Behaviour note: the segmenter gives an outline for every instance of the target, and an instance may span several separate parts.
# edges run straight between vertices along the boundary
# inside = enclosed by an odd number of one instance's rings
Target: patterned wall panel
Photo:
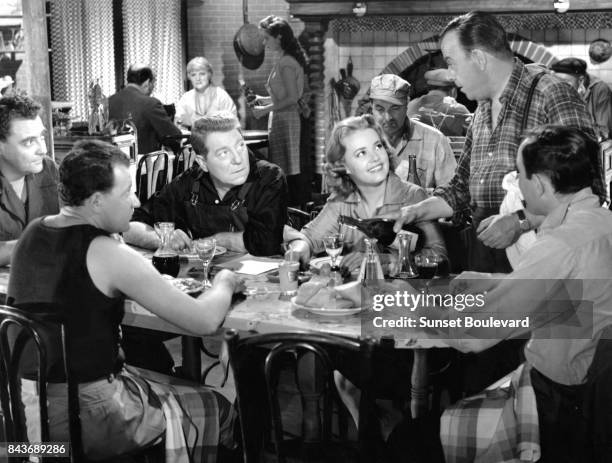
[[[51,4],[50,34],[51,38],[51,63],[53,75],[54,100],[73,102],[72,114],[80,120],[87,120],[89,109],[87,94],[89,85],[92,80],[98,80],[106,96],[114,92],[114,54],[112,20],[112,0],[83,1],[79,0],[54,0]]]
[[[541,29],[603,29],[612,27],[612,13],[605,12],[556,14],[552,13],[518,14],[501,14],[496,16],[507,31],[516,31],[522,29],[536,30]],[[366,16],[362,18],[343,18],[335,19],[330,22],[330,31],[335,32],[393,31],[419,32],[442,31],[448,22],[456,16],[445,15],[416,16]]]
[[[125,63],[125,70],[131,63],[143,63],[151,66],[156,76],[155,88],[153,95],[166,104],[176,102],[183,92],[183,48],[181,34],[181,2],[174,0],[157,0],[153,2],[146,0],[123,0]]]

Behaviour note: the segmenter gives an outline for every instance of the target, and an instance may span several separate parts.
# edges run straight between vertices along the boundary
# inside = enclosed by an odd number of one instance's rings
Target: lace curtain
[[[54,101],[72,101],[73,107],[71,114],[79,120],[87,120],[89,112],[87,93],[91,81],[98,81],[105,96],[109,96],[116,92],[115,83],[115,53],[113,33],[113,0],[52,0],[51,5],[50,31],[51,60]],[[165,103],[175,103],[183,92],[184,71],[181,26],[181,2],[174,0],[123,0],[122,12],[124,24],[123,28],[125,71],[131,63],[139,62],[151,65],[156,77],[156,83],[153,95]],[[120,80],[125,83],[125,74]]]
[[[123,0],[125,70],[132,63],[142,63],[149,64],[156,76],[156,81],[153,95],[166,104],[173,103],[177,101],[183,92],[183,47],[181,33],[181,2],[174,0]]]
[[[108,96],[115,92],[115,79],[112,0],[83,1],[79,0],[52,0],[51,4],[50,31],[51,61],[54,101],[68,101],[73,103],[71,114],[81,120],[87,120],[89,111],[87,95],[90,83],[97,81],[100,85],[104,94]]]

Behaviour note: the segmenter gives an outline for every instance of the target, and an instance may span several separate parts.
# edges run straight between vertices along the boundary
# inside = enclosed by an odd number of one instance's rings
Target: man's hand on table
[[[483,220],[476,231],[479,240],[486,246],[497,249],[505,249],[519,239],[521,235],[521,228],[517,217],[513,214],[507,215],[493,215]]]
[[[175,229],[172,234],[170,240],[170,245],[173,249],[177,251],[190,250],[192,249],[192,240],[184,231],[179,229]]]
[[[245,285],[244,280],[231,270],[225,269],[221,269],[215,276],[213,280],[213,286],[216,286],[220,284],[226,284],[232,288],[232,293],[237,293],[244,292],[246,288]]]

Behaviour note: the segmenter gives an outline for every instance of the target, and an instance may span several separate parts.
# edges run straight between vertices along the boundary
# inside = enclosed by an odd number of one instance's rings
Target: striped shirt
[[[534,76],[543,71],[539,65],[525,65],[515,57],[514,69],[500,99],[502,105],[497,124],[494,129],[491,118],[491,100],[480,101],[467,133],[465,145],[454,176],[447,186],[438,187],[433,193],[447,202],[454,211],[453,221],[458,223],[467,207],[499,208],[505,194],[502,185],[502,179],[507,173],[516,169],[516,159],[518,148],[522,139],[522,119],[528,103],[527,98]],[[583,128],[593,136],[593,128],[590,117],[581,98],[575,90],[551,74],[545,74],[539,81],[533,94],[526,126],[528,130],[546,124],[569,126]],[[599,166],[599,175],[593,186],[593,191],[597,194],[605,194],[601,166]]]

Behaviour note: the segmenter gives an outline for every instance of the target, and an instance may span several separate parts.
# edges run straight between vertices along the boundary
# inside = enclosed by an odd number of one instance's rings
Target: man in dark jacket
[[[179,138],[182,134],[179,128],[175,126],[159,100],[150,96],[153,90],[155,80],[153,72],[150,67],[133,63],[129,68],[127,74],[127,85],[118,92],[109,97],[109,118],[115,120],[132,119],[136,126],[137,132],[138,149],[139,155],[159,150],[163,144],[177,152],[179,148]]]
[[[46,156],[45,128],[39,115],[41,105],[27,97],[18,95],[0,98],[0,266],[8,265],[17,240],[29,222],[40,216],[57,213],[59,209],[58,194],[58,170],[53,160]]]
[[[192,239],[210,236],[216,238],[218,245],[237,252],[248,252],[254,255],[270,255],[279,254],[283,231],[287,216],[287,190],[286,181],[281,169],[274,164],[255,159],[249,152],[239,129],[238,121],[231,115],[220,115],[201,118],[192,127],[192,145],[198,156],[194,166],[155,194],[134,213],[130,230],[125,236],[127,241],[142,247],[154,249],[159,245],[159,240],[152,226],[157,221],[174,221],[176,229],[172,237],[172,245],[177,249],[190,248]]]
[[[130,229],[124,236],[126,241],[144,248],[154,249],[159,246],[159,239],[153,228],[155,222],[166,221],[175,222],[175,229],[170,244],[177,250],[191,248],[191,239],[213,236],[219,245],[229,250],[262,256],[280,254],[283,230],[287,217],[287,184],[282,170],[274,164],[261,160],[257,160],[250,154],[240,131],[238,122],[232,114],[219,114],[198,119],[192,127],[191,142],[197,156],[195,165],[164,187],[134,212]],[[129,362],[133,365],[164,372],[171,368],[172,360],[162,343],[166,338],[150,331],[131,327],[124,327],[123,349]]]

